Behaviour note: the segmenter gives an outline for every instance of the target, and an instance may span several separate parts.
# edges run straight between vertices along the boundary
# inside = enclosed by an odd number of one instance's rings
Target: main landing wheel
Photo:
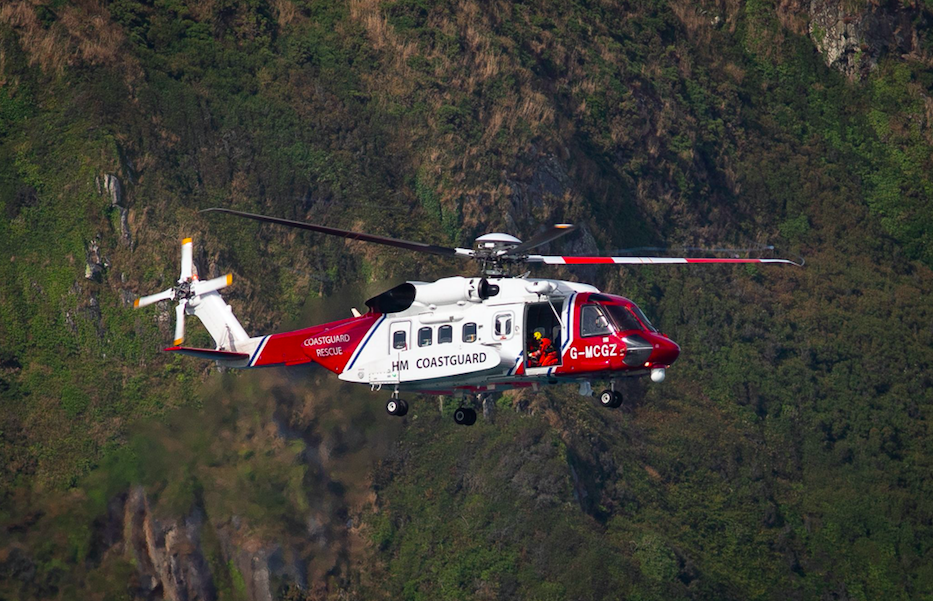
[[[623,399],[621,393],[606,389],[600,393],[598,400],[601,406],[609,408],[617,408],[621,406]]]
[[[390,399],[386,405],[386,411],[391,415],[400,417],[406,415],[408,411],[408,406],[407,402],[401,399]]]
[[[454,420],[457,424],[462,425],[471,426],[476,422],[477,416],[476,412],[471,408],[459,407],[454,413]]]

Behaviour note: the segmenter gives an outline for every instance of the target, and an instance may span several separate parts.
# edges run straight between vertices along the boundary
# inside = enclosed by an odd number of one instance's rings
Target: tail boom
[[[382,320],[383,316],[375,313],[368,313],[361,316],[287,332],[274,334],[260,338],[245,367],[251,368],[296,365],[314,362],[337,374],[342,373],[367,343],[371,334]]]

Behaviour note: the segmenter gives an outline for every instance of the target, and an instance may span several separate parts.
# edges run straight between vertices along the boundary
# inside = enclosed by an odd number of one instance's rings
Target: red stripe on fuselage
[[[252,367],[262,367],[285,364],[289,365],[305,363],[313,361],[335,373],[341,373],[356,349],[379,318],[379,314],[369,313],[362,316],[310,327],[298,330],[271,335]]]

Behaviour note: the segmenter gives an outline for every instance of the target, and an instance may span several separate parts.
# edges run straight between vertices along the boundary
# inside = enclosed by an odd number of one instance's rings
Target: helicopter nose
[[[680,347],[673,341],[665,337],[658,336],[653,343],[655,347],[650,358],[650,363],[658,365],[670,365],[674,363],[679,356],[680,352]]]

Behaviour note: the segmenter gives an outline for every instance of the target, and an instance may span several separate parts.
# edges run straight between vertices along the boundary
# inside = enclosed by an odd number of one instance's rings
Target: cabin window
[[[439,327],[438,332],[438,344],[451,343],[453,339],[452,326],[450,325],[444,325]]]
[[[393,333],[393,349],[400,350],[405,350],[407,347],[407,339],[406,331],[402,330],[398,330]]]
[[[494,322],[494,335],[496,339],[501,340],[510,338],[512,334],[513,314],[511,312],[496,314]]]
[[[586,305],[582,307],[580,325],[580,335],[584,337],[606,335],[610,334],[612,331],[607,318],[600,307],[596,305]]]
[[[433,334],[432,328],[428,327],[421,327],[418,332],[418,347],[430,346],[432,344]]]
[[[471,322],[463,325],[462,334],[462,338],[463,342],[467,343],[471,343],[477,341],[477,324]]]

